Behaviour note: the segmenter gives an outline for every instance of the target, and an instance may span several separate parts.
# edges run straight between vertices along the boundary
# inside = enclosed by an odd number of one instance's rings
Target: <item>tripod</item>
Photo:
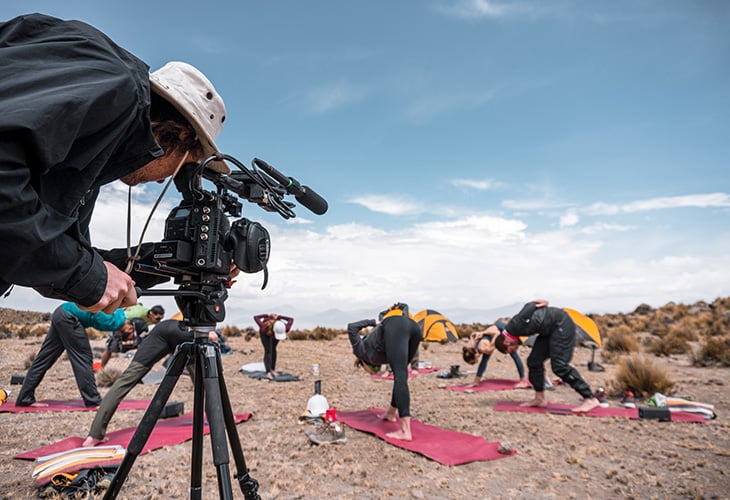
[[[190,499],[202,499],[202,451],[204,427],[204,404],[210,430],[213,459],[216,469],[220,499],[232,499],[232,485],[230,477],[228,448],[226,442],[226,434],[232,450],[237,470],[236,478],[246,500],[259,500],[258,483],[248,472],[223,376],[221,358],[218,345],[207,340],[211,327],[190,327],[194,335],[194,342],[185,342],[178,346],[164,377],[130,442],[126,454],[103,499],[115,499],[135,461],[146,443],[174,387],[187,364],[192,358],[194,378],[194,397],[190,492]]]

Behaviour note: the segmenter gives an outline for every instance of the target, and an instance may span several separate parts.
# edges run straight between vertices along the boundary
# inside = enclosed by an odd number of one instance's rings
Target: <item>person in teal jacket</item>
[[[47,372],[65,351],[71,364],[77,386],[86,407],[98,407],[102,399],[97,389],[93,369],[93,354],[85,328],[92,327],[101,331],[114,331],[120,328],[126,320],[123,309],[117,309],[112,315],[103,312],[93,313],[80,309],[74,302],[65,302],[53,312],[50,328],[38,353],[30,366],[16,400],[16,406],[42,406],[35,400],[35,391]]]

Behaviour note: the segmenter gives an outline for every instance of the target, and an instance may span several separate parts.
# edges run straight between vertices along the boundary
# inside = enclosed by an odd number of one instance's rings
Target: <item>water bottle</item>
[[[315,377],[320,375],[320,370],[319,363],[316,359],[313,363],[312,368],[312,373]]]

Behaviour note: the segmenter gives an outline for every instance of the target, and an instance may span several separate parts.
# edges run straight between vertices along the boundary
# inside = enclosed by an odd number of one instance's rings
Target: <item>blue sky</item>
[[[433,307],[458,322],[493,321],[498,313],[513,314],[523,302],[539,297],[587,312],[628,312],[643,303],[710,301],[730,294],[730,125],[730,4],[720,1],[503,1],[469,0],[378,1],[101,2],[69,1],[2,2],[0,19],[32,11],[87,21],[156,69],[171,59],[195,64],[211,79],[227,104],[228,120],[217,142],[221,150],[248,164],[256,156],[315,189],[329,201],[329,212],[319,217],[298,206],[296,219],[289,222],[247,203],[243,215],[266,225],[272,236],[269,286],[261,292],[262,274],[241,276],[230,294],[226,323],[249,324],[253,314],[272,310],[297,316],[299,328],[320,324],[344,328],[343,322],[371,315],[396,300],[410,303],[413,311]],[[106,187],[91,225],[95,245],[104,247],[124,245],[125,190],[120,183]],[[0,306],[49,311],[56,303],[18,289]],[[157,185],[134,189],[136,236],[157,192]],[[177,192],[168,193],[144,240],[161,240],[164,217],[177,202]]]

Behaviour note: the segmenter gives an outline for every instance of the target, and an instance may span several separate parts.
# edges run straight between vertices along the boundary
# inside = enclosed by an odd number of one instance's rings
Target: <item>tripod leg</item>
[[[184,368],[189,355],[189,351],[193,344],[182,344],[175,353],[164,378],[160,385],[129,443],[125,456],[117,472],[114,476],[104,497],[105,500],[115,499],[137,457],[143,449],[162,411]]]
[[[224,377],[222,368],[219,370],[219,382],[222,404],[223,414],[230,444],[236,466],[237,472],[235,476],[239,483],[240,488],[243,493],[246,500],[259,500],[258,489],[259,485],[257,480],[250,476],[245,460],[239,437],[237,431],[234,417]],[[218,365],[222,367],[220,355],[218,355]]]
[[[219,378],[220,367],[219,362],[220,357],[216,345],[208,344],[200,347],[199,358],[202,368],[202,380],[204,388],[206,414],[210,431],[213,460],[217,470],[220,499],[232,499],[232,489],[230,477],[228,448],[226,438],[225,427]]]
[[[193,433],[192,438],[191,470],[190,493],[191,500],[201,500],[202,496],[202,454],[204,423],[204,389],[202,373],[201,357],[197,351],[200,347],[196,344],[196,352],[193,359],[194,365],[193,371],[194,379]]]

